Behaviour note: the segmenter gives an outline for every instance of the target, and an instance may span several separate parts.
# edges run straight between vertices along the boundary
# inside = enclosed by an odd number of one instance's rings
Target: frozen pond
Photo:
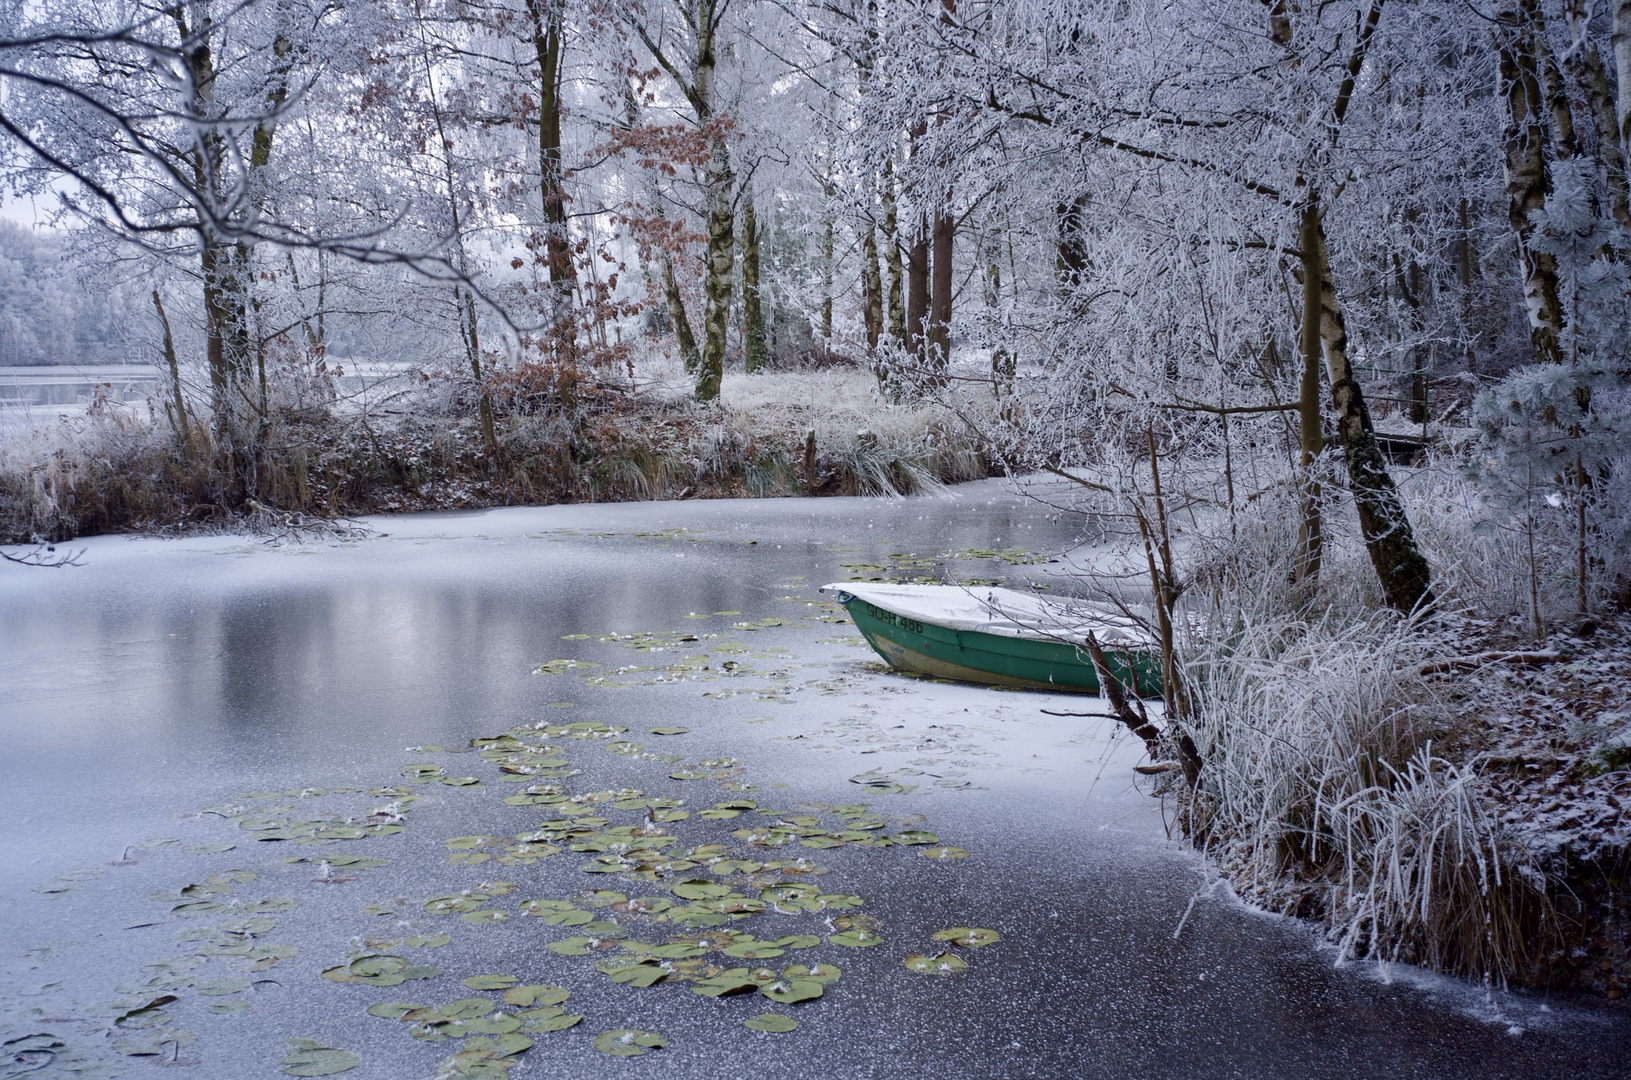
[[[937,684],[887,674],[814,589],[885,565],[1023,582],[1047,571],[1021,554],[1065,551],[1088,531],[980,483],[940,497],[581,506],[376,519],[373,539],[271,548],[241,539],[90,540],[84,567],[49,571],[0,566],[0,920],[0,1015],[10,1047],[0,1077],[138,1075],[175,1060],[207,1078],[275,1078],[293,1038],[357,1054],[354,1080],[503,1072],[484,1056],[530,1040],[511,1076],[692,1078],[1623,1077],[1631,1073],[1631,1024],[1622,1008],[1571,998],[1494,994],[1436,978],[1334,962],[1306,931],[1208,892],[1200,863],[1165,836],[1159,804],[1131,785],[1135,750],[1104,721],[1047,717],[1041,709],[1084,709],[1082,699]],[[822,972],[817,1000],[694,994],[710,969],[783,969],[795,963]],[[667,1045],[640,1057],[604,1057],[595,1036],[624,1028],[660,1033]],[[472,998],[435,1028],[380,1016],[392,1001],[435,1008]],[[560,1006],[508,1005],[501,998],[511,981],[569,989]],[[908,970],[906,957],[951,950],[969,966],[945,977]],[[1001,940],[976,948],[936,943],[931,934],[952,927],[991,928]],[[790,1033],[751,1031],[742,1022],[768,1012],[798,1021]],[[469,741],[523,726],[531,730],[475,753]],[[675,974],[647,988],[634,983],[665,962]],[[632,838],[653,843],[612,865]]]

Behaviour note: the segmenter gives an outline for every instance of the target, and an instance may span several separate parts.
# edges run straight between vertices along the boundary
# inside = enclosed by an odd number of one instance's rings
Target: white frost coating
[[[1149,636],[1123,614],[1076,601],[1067,602],[997,587],[840,582],[822,586],[822,593],[848,594],[899,615],[957,631],[978,632],[1014,638],[1043,639],[1080,643],[1091,630],[1104,645],[1151,645]]]

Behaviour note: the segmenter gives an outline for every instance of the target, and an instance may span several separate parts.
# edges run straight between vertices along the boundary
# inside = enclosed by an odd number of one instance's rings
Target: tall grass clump
[[[1555,921],[1545,879],[1519,835],[1505,825],[1474,764],[1452,762],[1432,750],[1454,723],[1428,673],[1431,658],[1452,647],[1442,626],[1425,616],[1409,618],[1381,609],[1358,586],[1368,569],[1357,543],[1331,544],[1318,590],[1310,595],[1288,584],[1295,540],[1268,513],[1248,524],[1238,521],[1234,541],[1213,557],[1184,601],[1179,661],[1191,700],[1190,733],[1205,764],[1185,810],[1191,839],[1213,856],[1241,893],[1266,908],[1321,921],[1344,954],[1420,964],[1445,972],[1502,982],[1521,975],[1542,956],[1541,944]]]

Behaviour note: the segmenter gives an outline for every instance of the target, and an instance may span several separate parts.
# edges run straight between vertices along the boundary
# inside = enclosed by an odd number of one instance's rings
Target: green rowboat
[[[953,680],[1066,692],[1097,693],[1100,689],[1097,673],[1083,643],[1089,630],[1096,636],[1116,677],[1143,697],[1161,694],[1160,655],[1148,636],[1122,614],[998,588],[849,582],[829,584],[821,590],[834,595],[874,650],[892,667]]]

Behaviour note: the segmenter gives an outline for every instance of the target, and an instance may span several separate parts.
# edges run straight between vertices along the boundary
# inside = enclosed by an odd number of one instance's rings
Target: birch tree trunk
[[[1506,106],[1503,134],[1503,157],[1510,224],[1517,239],[1536,362],[1560,362],[1559,337],[1563,324],[1555,260],[1548,254],[1532,250],[1532,213],[1542,207],[1550,185],[1546,155],[1547,137],[1543,95],[1538,70],[1534,19],[1536,0],[1507,0],[1497,17],[1501,32],[1498,60],[1499,92]]]
[[[1432,603],[1430,569],[1416,542],[1406,513],[1379,446],[1365,400],[1348,361],[1345,321],[1335,288],[1318,202],[1311,199],[1304,210],[1305,222],[1312,218],[1313,249],[1319,293],[1319,329],[1337,424],[1362,535],[1388,605],[1404,613]]]
[[[884,257],[887,287],[887,331],[891,339],[902,348],[907,348],[906,316],[902,296],[903,274],[902,255],[897,226],[897,209],[893,186],[892,168],[886,159],[881,193],[884,211],[882,225],[884,240]]]
[[[1589,36],[1574,50],[1570,63],[1575,78],[1584,91],[1594,132],[1598,156],[1603,167],[1609,190],[1610,214],[1621,225],[1631,225],[1631,191],[1629,191],[1625,155],[1616,118],[1616,105],[1602,58]],[[1566,9],[1571,23],[1583,25],[1587,17],[1582,0],[1568,0]]]
[[[665,252],[661,259],[661,272],[663,292],[669,322],[673,329],[684,369],[687,374],[695,375],[700,365],[700,357],[695,337],[674,274],[671,256]]]
[[[863,317],[868,353],[876,352],[882,334],[884,314],[883,303],[883,286],[878,264],[877,227],[869,222],[863,235],[862,252],[862,286],[864,306]]]
[[[768,354],[760,288],[760,232],[756,218],[756,210],[751,190],[744,187],[742,195],[742,218],[740,235],[743,293],[743,323],[742,330],[745,371],[750,374],[762,370],[767,363]]]

